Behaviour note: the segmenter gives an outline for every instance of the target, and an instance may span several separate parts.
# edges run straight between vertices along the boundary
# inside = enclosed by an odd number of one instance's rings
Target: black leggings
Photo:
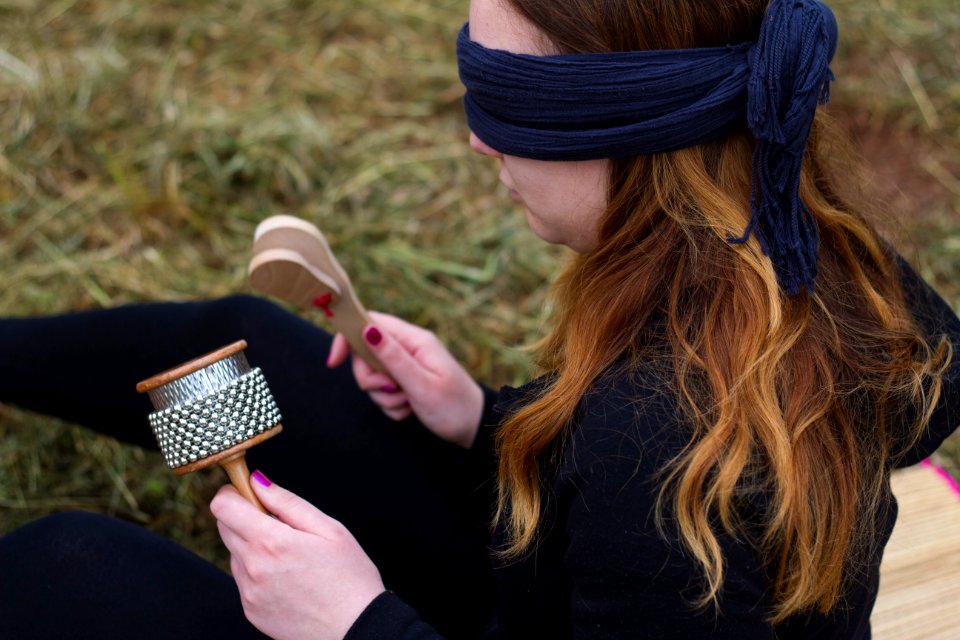
[[[346,524],[376,563],[388,588],[397,592],[438,629],[454,637],[475,637],[489,615],[493,590],[487,547],[493,483],[479,481],[468,453],[433,436],[414,420],[393,423],[357,388],[347,365],[331,371],[325,365],[331,337],[315,326],[262,299],[239,296],[211,302],[150,304],[50,317],[0,320],[0,400],[93,428],[127,442],[157,448],[145,418],[152,409],[146,397],[135,392],[136,381],[241,338],[248,341],[248,361],[262,368],[284,417],[284,432],[248,452],[249,464]],[[62,514],[31,523],[0,539],[0,627],[13,638],[211,637],[260,637],[244,620],[235,585],[225,573],[169,541],[127,523],[91,514]]]

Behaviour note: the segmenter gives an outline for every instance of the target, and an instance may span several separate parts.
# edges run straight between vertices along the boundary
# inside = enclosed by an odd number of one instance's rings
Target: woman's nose
[[[479,154],[486,155],[496,158],[502,158],[504,155],[497,151],[482,141],[475,133],[471,132],[470,134],[469,141],[470,147]]]

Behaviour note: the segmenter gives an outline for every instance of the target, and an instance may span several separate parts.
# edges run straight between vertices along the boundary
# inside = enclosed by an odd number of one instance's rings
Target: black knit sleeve
[[[499,428],[507,417],[539,394],[550,382],[550,377],[540,377],[518,388],[503,385],[498,392],[482,385],[484,396],[484,407],[476,439],[470,451],[471,475],[480,483],[494,482],[497,472],[497,461],[495,449],[496,435]]]
[[[948,304],[916,272],[906,261],[898,257],[897,262],[907,304],[925,337],[934,347],[943,336],[949,341],[953,349],[952,359],[943,376],[941,396],[928,427],[916,445],[898,462],[897,466],[907,466],[920,462],[934,452],[948,436],[952,434],[960,424],[960,320]]]
[[[422,621],[418,613],[392,592],[385,591],[372,601],[349,629],[344,640],[442,640],[442,636],[429,625]]]

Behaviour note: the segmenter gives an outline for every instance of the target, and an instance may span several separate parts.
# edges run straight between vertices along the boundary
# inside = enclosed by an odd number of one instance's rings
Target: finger
[[[391,315],[375,312],[370,314],[375,324],[380,326],[402,345],[410,354],[416,354],[425,349],[435,351],[437,347],[442,345],[437,337],[433,332]]]
[[[293,493],[271,482],[263,473],[258,470],[251,475],[251,484],[257,496],[266,508],[282,522],[295,529],[322,535],[335,526],[340,527],[339,522],[325,514],[307,501]]]
[[[227,484],[220,487],[211,501],[209,507],[212,514],[216,520],[218,528],[222,526],[226,527],[224,518],[234,519],[231,515],[238,507],[237,500],[246,501],[231,484]],[[241,533],[235,531],[234,533],[242,539]]]
[[[231,555],[230,562],[230,568],[232,576],[236,584],[243,606],[246,606],[246,600],[243,595],[250,593],[248,585],[252,585],[253,581],[250,577],[242,557],[237,555]]]
[[[394,420],[399,422],[408,418],[413,414],[412,409],[409,406],[401,408],[388,410],[383,410],[386,415],[390,418]]]
[[[366,391],[395,389],[399,389],[399,385],[396,382],[389,374],[372,369],[368,363],[361,358],[353,358],[351,364],[355,379],[359,387]]]
[[[383,322],[382,327],[413,356],[425,373],[429,374],[441,371],[455,361],[443,344],[433,332],[409,323],[396,317],[385,314],[375,313],[371,315],[376,322]]]
[[[243,554],[246,550],[248,545],[248,541],[244,540],[242,536],[218,519],[217,524],[217,528],[222,541],[231,554]]]
[[[231,529],[244,541],[248,543],[275,533],[276,527],[283,525],[255,507],[247,500],[231,485],[225,485],[218,490],[210,505],[211,512],[218,521]]]
[[[327,367],[334,368],[342,364],[347,358],[350,352],[349,344],[343,334],[337,333],[334,337],[332,342],[330,351],[327,360]]]
[[[385,373],[373,371],[362,359],[358,358],[353,361],[354,376],[357,383],[358,387],[365,391],[394,391],[399,390],[399,386],[394,379]]]
[[[410,406],[406,394],[399,392],[392,392],[374,391],[369,394],[372,400],[384,410],[388,410],[397,409]]]
[[[246,582],[250,581],[248,572],[247,572],[244,564],[242,558],[236,555],[231,555],[230,564],[231,573],[237,583]]]
[[[385,327],[382,331],[375,325],[370,325],[364,329],[363,336],[369,347],[383,365],[390,377],[397,381],[399,386],[414,395],[422,394],[429,388],[432,377],[430,373],[399,340],[395,339]]]

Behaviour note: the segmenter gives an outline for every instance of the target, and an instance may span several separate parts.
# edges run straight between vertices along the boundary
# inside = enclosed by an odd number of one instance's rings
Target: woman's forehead
[[[470,39],[488,48],[524,54],[542,55],[551,52],[552,47],[546,35],[528,20],[517,12],[508,0],[471,0],[469,13],[470,29]]]

